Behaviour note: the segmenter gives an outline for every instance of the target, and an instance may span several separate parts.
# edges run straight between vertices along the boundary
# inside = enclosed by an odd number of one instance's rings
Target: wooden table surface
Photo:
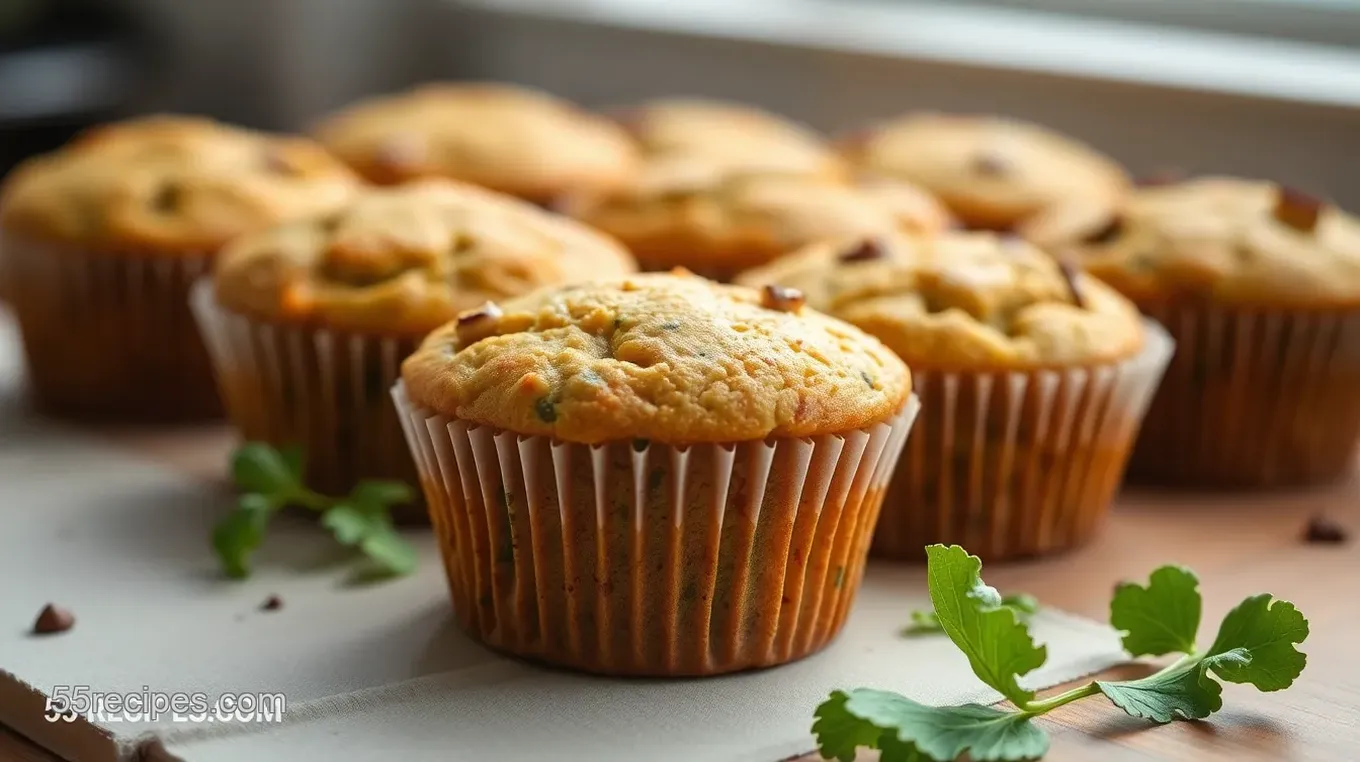
[[[1154,567],[1174,561],[1197,571],[1205,601],[1201,640],[1210,641],[1222,616],[1245,596],[1266,591],[1294,602],[1310,620],[1311,634],[1302,648],[1309,657],[1306,671],[1290,690],[1264,695],[1247,686],[1227,685],[1224,692],[1224,710],[1205,721],[1156,726],[1129,717],[1099,697],[1058,709],[1040,721],[1053,735],[1049,762],[1101,762],[1305,760],[1351,762],[1360,758],[1360,553],[1360,477],[1323,490],[1250,496],[1194,495],[1129,491],[1122,496],[1101,537],[1084,549],[1051,560],[984,567],[985,580],[1004,591],[1033,593],[1046,605],[1105,621],[1113,585],[1127,579],[1144,581]],[[104,430],[99,435],[206,480],[220,480],[232,439],[222,430],[154,433]],[[1326,513],[1351,531],[1353,539],[1345,545],[1309,545],[1300,541],[1304,525],[1316,513]],[[0,759],[46,759],[37,752],[0,730]],[[1146,666],[1133,665],[1112,670],[1102,677],[1131,677],[1146,673]]]

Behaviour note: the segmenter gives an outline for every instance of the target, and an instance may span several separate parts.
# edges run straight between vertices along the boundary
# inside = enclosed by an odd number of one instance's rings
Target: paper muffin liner
[[[1151,406],[1130,465],[1129,479],[1144,483],[1209,488],[1267,488],[1319,484],[1336,480],[1352,468],[1360,429],[1360,311],[1316,311],[1224,308],[1207,305],[1139,304],[1142,311],[1163,323],[1180,347]]]
[[[908,441],[884,503],[871,551],[874,556],[914,560],[924,558],[924,546],[933,543],[958,544],[987,560],[1005,560],[1042,555],[1076,547],[1091,537],[1106,514],[1122,477],[1140,423],[1175,346],[1165,331],[1147,320],[1144,350],[1124,362],[1060,370],[961,373],[913,370],[913,380],[925,412]]]
[[[297,445],[304,451],[308,485],[328,494],[345,494],[359,480],[373,478],[397,479],[416,486],[418,478],[389,393],[400,374],[400,363],[419,346],[419,338],[346,333],[310,327],[273,324],[230,311],[217,304],[210,279],[204,278],[192,288],[191,304],[213,363],[229,418],[243,439],[280,446]],[[395,517],[404,523],[423,522],[427,519],[419,503],[399,509]]]
[[[640,440],[587,445],[517,434],[438,415],[412,404],[400,383],[392,391],[418,465],[458,621],[470,635],[493,648],[522,657],[589,672],[641,676],[701,676],[782,664],[821,650],[839,633],[860,583],[870,537],[891,473],[919,406],[913,396],[891,420],[870,427],[816,437],[674,447]]]
[[[39,409],[52,414],[79,418],[153,422],[191,421],[219,417],[221,409],[211,367],[186,301],[191,283],[211,268],[213,252],[113,251],[44,242],[6,235],[0,237],[0,279],[19,326],[26,358],[30,393]]]

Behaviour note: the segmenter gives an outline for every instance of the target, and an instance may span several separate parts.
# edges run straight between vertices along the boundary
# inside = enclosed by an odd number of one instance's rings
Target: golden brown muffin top
[[[180,252],[214,249],[236,236],[280,221],[329,211],[345,203],[356,191],[360,182],[347,168],[310,140],[255,132],[193,117],[152,116],[95,128],[84,133],[59,150],[27,160],[10,174],[0,196],[0,223],[12,232],[71,243]]]
[[[760,265],[809,243],[826,238],[870,236],[895,232],[936,233],[952,224],[948,212],[930,195],[910,184],[879,178],[855,185],[806,175],[766,173],[708,175],[699,164],[697,174],[646,174],[628,191],[584,202],[572,212],[591,225],[621,239],[651,270],[681,266],[698,271],[729,270],[733,272]]]
[[[939,197],[968,227],[1016,232],[1031,238],[1030,227],[1035,229],[1034,237],[1059,235],[1052,229],[1103,217],[1120,202],[1129,187],[1125,172],[1116,163],[1083,144],[1038,125],[994,117],[918,114],[892,120],[843,143],[846,158],[863,171],[876,172],[915,183]]]
[[[907,368],[880,342],[853,327],[802,306],[797,294],[779,290],[768,292],[717,284],[685,273],[657,273],[547,289],[501,304],[500,309],[467,313],[433,333],[403,365],[402,376],[414,403],[442,414],[527,435],[543,435],[583,443],[641,439],[676,444],[756,440],[768,437],[802,437],[847,431],[886,421],[901,409],[912,388]]]
[[[1329,204],[1271,183],[1223,177],[1210,177],[1169,185],[1139,189],[1122,212],[1111,216],[1066,250],[1080,254],[1088,270],[1136,300],[1207,299],[1234,304],[1310,308],[1360,305],[1360,220]]]
[[[667,162],[674,159],[705,164],[720,172],[776,172],[839,176],[844,172],[841,160],[819,135],[800,124],[757,108],[731,102],[693,98],[671,98],[652,101],[625,110],[618,118],[640,144],[646,160]]]
[[[543,203],[566,191],[613,188],[629,178],[636,169],[637,149],[624,131],[611,121],[587,112],[566,101],[541,92],[504,84],[471,82],[429,84],[405,92],[357,102],[327,119],[314,130],[319,140],[373,182],[394,183],[422,177],[441,177],[467,182]]]
[[[242,238],[228,247],[218,261],[214,279],[217,299],[225,308],[268,321],[319,326],[342,331],[420,336],[455,317],[462,310],[570,280],[619,275],[635,271],[631,257],[615,242],[574,222],[508,196],[451,181],[427,180],[389,188],[372,188],[337,213],[284,225]]]
[[[1016,237],[982,232],[911,238],[902,237],[836,244],[824,242],[738,277],[738,283],[755,286],[774,283],[803,290],[810,306],[852,323],[879,338],[914,368],[955,370],[1030,369],[1094,364],[1120,360],[1135,354],[1142,346],[1143,330],[1137,310],[1129,301],[1097,280],[1064,266],[1032,245]]]

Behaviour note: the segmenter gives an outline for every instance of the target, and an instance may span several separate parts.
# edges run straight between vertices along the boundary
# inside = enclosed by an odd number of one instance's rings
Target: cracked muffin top
[[[1065,230],[1105,216],[1123,200],[1129,184],[1125,171],[1115,162],[1082,143],[1035,124],[996,117],[930,114],[913,114],[890,121],[842,142],[847,159],[862,171],[880,173],[917,184],[938,197],[969,228],[1015,232],[1026,237],[1045,241]]]
[[[762,264],[817,240],[904,232],[936,233],[951,225],[951,217],[932,196],[909,184],[882,178],[851,184],[805,175],[774,173],[739,173],[713,177],[700,168],[686,175],[677,164],[675,174],[648,174],[626,192],[584,201],[568,211],[592,226],[620,239],[635,255],[645,269],[664,270],[679,266],[724,281],[741,271]]]
[[[154,116],[92,128],[55,152],[26,160],[8,176],[0,196],[0,224],[12,232],[44,239],[104,247],[188,252],[214,249],[238,235],[285,220],[331,211],[351,199],[360,182],[346,167],[310,140],[251,131],[192,117]]]
[[[458,320],[435,331],[403,365],[402,375],[413,403],[442,414],[527,435],[543,435],[582,444],[643,438],[674,444],[759,440],[766,437],[806,437],[852,430],[886,421],[901,409],[911,390],[910,374],[902,362],[877,340],[849,325],[805,307],[800,294],[786,289],[758,290],[722,285],[681,272],[638,275],[552,288],[460,315]]]
[[[1124,210],[1112,215],[1061,250],[1079,255],[1088,270],[1136,300],[1200,299],[1234,304],[1310,308],[1360,305],[1360,220],[1325,202],[1272,183],[1224,177],[1209,177],[1137,190]]]
[[[803,290],[810,306],[847,321],[878,337],[915,369],[1026,369],[1096,364],[1122,360],[1136,354],[1143,344],[1143,328],[1135,306],[1111,288],[1064,265],[1020,238],[983,232],[943,234],[933,238],[892,238],[843,243],[821,243],[739,277],[738,282],[755,287],[773,283]]]
[[[321,123],[313,132],[320,141],[372,182],[388,184],[426,177],[440,177],[466,182],[543,203],[562,193],[616,187],[636,170],[637,149],[626,133],[616,124],[548,94],[511,85],[469,82],[429,84],[398,94],[369,99],[347,107]]]
[[[349,205],[332,214],[287,224],[244,237],[227,248],[217,262],[214,278],[217,299],[225,308],[272,322],[313,325],[356,332],[421,336],[468,308],[569,280],[620,275],[636,270],[631,257],[613,241],[577,223],[511,197],[451,181],[427,180],[389,188],[370,188]]]
[[[652,101],[625,109],[617,118],[639,143],[645,160],[649,162],[665,162],[674,159],[705,164],[717,172],[779,172],[835,177],[843,174],[843,163],[818,134],[800,124],[754,107],[723,101],[692,98],[671,98]]]

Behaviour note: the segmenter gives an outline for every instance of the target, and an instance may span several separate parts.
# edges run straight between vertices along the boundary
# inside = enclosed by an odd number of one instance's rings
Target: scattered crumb
[[[1303,536],[1305,542],[1313,544],[1339,544],[1348,541],[1348,533],[1343,527],[1332,519],[1321,513],[1312,517],[1307,524]]]
[[[277,595],[270,595],[260,606],[260,610],[265,611],[277,611],[283,607],[283,600]]]
[[[74,615],[67,609],[49,603],[41,611],[34,623],[32,629],[32,634],[39,635],[55,634],[68,631],[75,625]]]

